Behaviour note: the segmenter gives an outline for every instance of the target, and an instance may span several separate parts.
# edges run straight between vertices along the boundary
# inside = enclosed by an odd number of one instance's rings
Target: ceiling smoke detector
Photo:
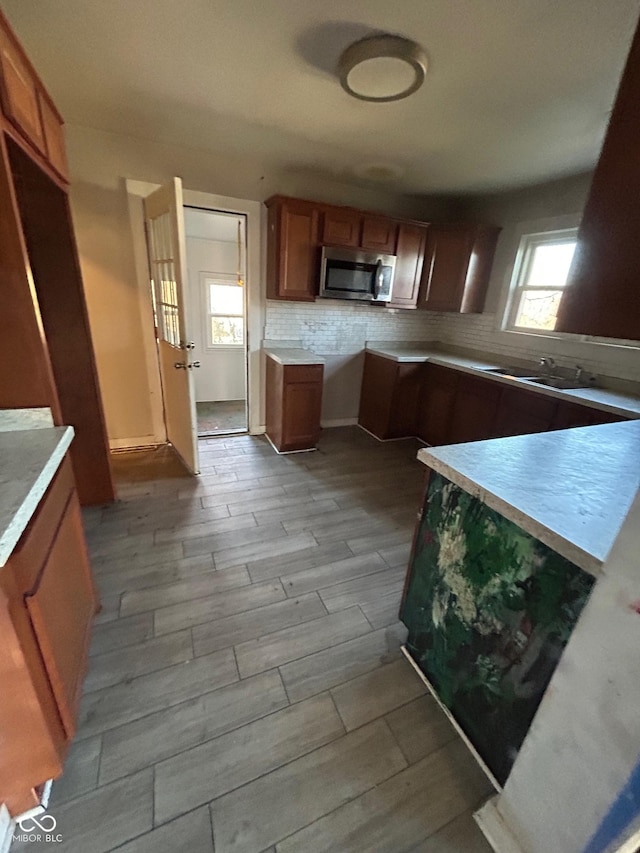
[[[374,102],[388,102],[406,98],[420,88],[425,79],[427,67],[427,57],[423,49],[417,43],[403,37],[389,34],[382,34],[361,39],[347,47],[340,57],[338,71],[342,87],[351,95],[359,99]]]

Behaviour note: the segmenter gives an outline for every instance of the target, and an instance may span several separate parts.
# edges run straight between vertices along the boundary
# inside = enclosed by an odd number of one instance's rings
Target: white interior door
[[[182,188],[181,180],[175,177],[170,183],[158,189],[144,199],[145,220],[149,255],[151,282],[153,297],[165,420],[168,439],[191,472],[198,473],[197,428],[193,371],[200,363],[190,361],[192,346],[188,328],[189,313],[185,302],[187,295],[187,275]]]

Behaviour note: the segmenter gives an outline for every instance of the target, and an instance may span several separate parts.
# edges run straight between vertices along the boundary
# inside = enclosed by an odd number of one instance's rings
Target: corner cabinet
[[[70,460],[65,458],[8,561],[0,571],[0,681],[2,688],[0,707],[0,730],[3,746],[0,752],[0,802],[5,802],[14,817],[38,804],[42,784],[61,775],[69,744],[75,733],[78,708],[87,659],[92,619],[98,606],[87,555],[78,500]]]
[[[423,364],[419,363],[401,363],[366,351],[358,419],[358,424],[378,439],[385,440],[415,435],[417,415],[421,389]]]
[[[482,313],[498,236],[501,229],[493,226],[473,225],[433,225],[428,233],[418,304],[420,309],[446,312],[469,313]]]
[[[267,298],[300,301],[313,301],[318,291],[319,253],[319,210],[313,202],[275,196],[268,203]]]

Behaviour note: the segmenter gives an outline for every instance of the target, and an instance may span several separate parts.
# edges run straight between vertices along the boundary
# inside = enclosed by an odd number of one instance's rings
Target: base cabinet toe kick
[[[87,553],[79,504],[69,457],[66,453],[58,469],[6,563],[0,570],[0,797],[14,818],[39,804],[44,783],[61,775],[68,748],[75,733],[78,708],[87,661],[92,620],[98,605]]]

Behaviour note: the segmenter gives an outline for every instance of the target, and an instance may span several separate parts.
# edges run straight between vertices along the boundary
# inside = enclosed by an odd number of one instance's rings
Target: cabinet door
[[[640,288],[638,284],[640,200],[640,163],[637,157],[640,135],[640,26],[634,36],[584,210],[580,226],[576,251],[566,288],[559,307],[556,331],[636,340],[640,340]]]
[[[378,217],[367,217],[365,216],[362,223],[362,228],[361,247],[366,250],[376,251],[381,253],[392,254],[396,253],[396,245],[397,223],[389,219]]]
[[[378,438],[385,439],[390,437],[391,410],[398,366],[396,362],[366,351],[361,391],[358,420],[358,424]]]
[[[389,307],[416,308],[423,266],[427,233],[426,228],[410,224],[400,223],[398,230],[396,260],[391,303]]]
[[[357,211],[337,208],[326,208],[323,215],[322,243],[328,245],[350,247],[359,247],[360,233],[362,217]]]
[[[2,96],[4,112],[19,129],[32,143],[41,152],[45,150],[45,144],[41,121],[38,98],[38,84],[28,62],[17,45],[4,30],[0,29],[0,65],[2,72]]]
[[[607,412],[578,404],[561,401],[559,401],[556,411],[552,420],[551,429],[563,429],[609,423],[618,422],[626,420],[623,416]]]
[[[431,226],[428,235],[420,294],[419,307],[430,310],[456,312],[460,310],[473,242],[473,237],[468,228],[460,227],[451,228]]]
[[[66,734],[71,739],[75,732],[77,711],[86,662],[92,617],[97,606],[85,547],[78,499],[73,495],[64,514],[34,591],[25,600]]]
[[[483,380],[467,375],[461,375],[459,381],[452,414],[450,436],[449,443],[457,443],[487,439],[493,437],[498,403],[501,392],[500,385],[489,380]]]
[[[288,198],[272,205],[269,210],[268,253],[268,272],[267,297],[300,301],[313,301],[317,292],[319,268],[318,245],[318,208],[311,203]]]
[[[503,388],[499,404],[493,433],[497,437],[535,433],[549,430],[558,405],[557,401],[540,393],[529,392],[518,389]]]
[[[308,449],[314,447],[318,442],[320,431],[323,367],[318,366],[284,366],[282,437],[282,450]]]
[[[62,120],[55,109],[46,97],[40,93],[40,101],[42,121],[47,152],[47,156],[51,164],[61,177],[68,179],[68,169]]]
[[[418,436],[429,445],[436,446],[450,443],[452,414],[458,386],[459,375],[456,371],[436,365],[426,364],[423,375],[422,392],[420,400],[418,415]]]
[[[397,371],[393,394],[389,432],[390,437],[397,438],[415,436],[417,432],[417,419],[420,396],[423,364],[419,363],[403,363],[397,365]]]

